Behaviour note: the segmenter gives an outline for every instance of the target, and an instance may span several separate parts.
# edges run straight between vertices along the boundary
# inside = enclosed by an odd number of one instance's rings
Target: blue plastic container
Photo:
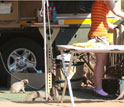
[[[53,23],[54,22],[58,21],[57,20],[57,16],[55,7],[54,6],[52,13],[53,18],[52,16]]]

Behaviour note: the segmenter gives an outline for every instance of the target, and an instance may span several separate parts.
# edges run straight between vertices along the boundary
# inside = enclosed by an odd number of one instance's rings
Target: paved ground
[[[117,100],[119,101],[113,100],[118,96],[113,95],[109,98],[104,98],[96,96],[95,95],[91,89],[87,89],[84,88],[80,89],[73,90],[74,99],[75,101],[75,106],[78,107],[124,107],[124,100]],[[25,96],[26,95],[22,93],[16,94],[10,94],[4,93],[0,93],[0,107],[11,107],[9,106],[14,107],[35,107],[33,106],[40,107],[70,107],[72,106],[70,100],[69,92],[67,91],[64,99],[64,103],[60,104],[62,103],[50,102],[42,102],[38,99],[34,102],[28,101],[30,102],[23,102],[23,100]],[[60,90],[59,94],[60,92],[60,99],[61,97],[61,93],[62,93]]]
[[[72,107],[71,103],[70,102],[68,103],[62,103],[64,104],[58,103],[50,103],[36,102],[31,103],[33,102],[26,103],[16,102],[7,102],[9,101],[3,102],[4,101],[0,102],[0,107]],[[84,101],[80,102],[75,102],[75,107],[124,107],[124,101],[102,101],[104,102],[100,101]]]
[[[111,97],[107,98],[96,96],[94,92],[93,93],[92,89],[85,88],[81,88],[79,89],[73,89],[73,94],[75,102],[76,101],[102,101],[109,100],[113,100],[118,96],[112,95]],[[21,93],[16,94],[12,93],[14,94],[8,93],[8,91],[4,91],[7,93],[0,93],[0,101],[23,101],[23,100],[26,95],[27,94]],[[70,101],[70,97],[69,92],[67,89],[66,94],[64,98],[64,101]],[[59,96],[61,100],[62,91],[59,91],[60,96]],[[26,93],[32,92],[30,91],[26,91]],[[41,99],[36,99],[36,101],[38,101]]]

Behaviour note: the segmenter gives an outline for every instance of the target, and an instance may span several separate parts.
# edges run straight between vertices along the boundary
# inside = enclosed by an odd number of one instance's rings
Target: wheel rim
[[[7,60],[7,66],[10,72],[13,71],[18,72],[22,72],[28,70],[26,69],[32,67],[35,68],[37,64],[36,63],[37,61],[35,56],[33,52],[27,49],[23,48],[19,48],[15,50],[10,53]]]

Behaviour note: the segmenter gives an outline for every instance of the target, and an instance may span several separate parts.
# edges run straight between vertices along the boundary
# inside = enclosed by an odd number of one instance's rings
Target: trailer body
[[[3,87],[9,87],[11,83],[15,81],[12,76],[9,73],[16,75],[15,76],[21,78],[26,78],[25,76],[25,72],[29,74],[30,78],[28,79],[34,78],[36,78],[31,81],[36,80],[36,82],[31,84],[35,84],[37,83],[36,87],[40,88],[38,83],[42,81],[43,83],[43,84],[39,84],[42,86],[44,84],[44,75],[39,81],[40,73],[43,72],[44,74],[44,49],[43,30],[42,16],[40,21],[38,20],[39,16],[39,11],[42,7],[42,1],[6,1],[0,2],[0,8],[2,8],[1,5],[5,5],[3,11],[0,11],[0,50],[2,54],[3,61],[1,59],[0,62],[0,78],[1,78],[0,82],[0,86]],[[57,16],[57,21],[56,23],[50,22],[54,27],[53,29],[51,25],[51,27],[52,33],[54,38],[51,45],[52,49],[53,58],[57,58],[55,57],[60,54],[56,48],[56,45],[64,45],[71,44],[79,42],[84,42],[88,40],[87,36],[90,28],[91,22],[91,8],[93,1],[80,1],[72,0],[68,1],[56,0],[49,0],[49,3],[53,3],[56,8]],[[108,21],[112,23],[116,23],[118,22],[118,18],[111,13],[110,13],[108,17]],[[119,0],[117,4],[117,5],[120,9],[121,6],[121,1]],[[36,23],[42,24],[40,26],[36,26],[35,22]],[[36,69],[39,71],[35,72],[37,71],[31,67],[37,68]],[[6,65],[7,70],[8,68],[9,74],[5,68]],[[15,72],[19,72],[21,76]],[[49,34],[49,32],[48,34],[47,34],[49,39]],[[3,67],[3,62],[5,65]],[[48,31],[48,27],[47,30]]]

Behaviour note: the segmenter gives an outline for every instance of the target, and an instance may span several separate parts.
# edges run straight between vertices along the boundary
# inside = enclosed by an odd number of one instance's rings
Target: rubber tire
[[[42,70],[44,73],[44,55],[43,48],[36,42],[32,40],[24,38],[20,38],[12,40],[9,41],[1,47],[1,52],[3,60],[7,68],[7,60],[10,53],[16,49],[21,48],[25,48],[33,52],[36,58],[37,62],[36,68],[39,70]],[[9,79],[8,74],[5,69],[3,65],[1,59],[0,61],[1,65],[0,66],[1,70],[0,71],[0,76],[1,80],[0,85],[1,87],[1,83],[5,85],[6,84],[8,84],[8,80],[5,80],[5,78],[7,79],[8,77]]]
[[[19,39],[12,40],[7,43],[3,46],[1,50],[3,59],[4,59],[5,64],[7,64],[7,60],[10,53],[14,50],[20,48],[25,48],[33,52],[36,58],[37,62],[36,68],[42,70],[44,69],[44,57],[43,52],[44,54],[43,49],[39,44],[32,40],[28,39],[21,38]]]

